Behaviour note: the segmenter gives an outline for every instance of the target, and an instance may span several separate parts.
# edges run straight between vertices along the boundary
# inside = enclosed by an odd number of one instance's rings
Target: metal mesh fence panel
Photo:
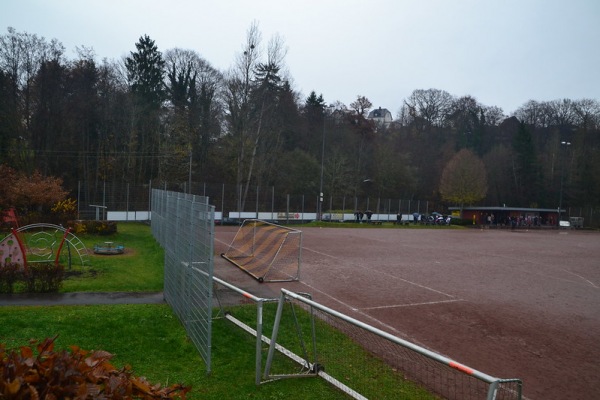
[[[184,326],[188,335],[203,358],[209,373],[211,368],[211,333],[214,221],[214,207],[209,205],[205,197],[153,189],[152,194],[152,233],[165,251],[164,298],[170,305]]]
[[[284,322],[278,322],[271,338],[279,345],[303,355],[304,360],[309,360],[310,368],[328,376],[333,380],[359,394],[356,398],[395,398],[428,399],[440,398],[461,400],[478,399],[489,399],[506,400],[521,399],[521,381],[517,379],[497,379],[398,338],[313,302],[302,296],[283,289],[277,318]],[[276,376],[294,373],[277,363],[277,359],[282,357],[280,352],[270,351],[265,374]],[[287,327],[288,332],[283,332],[281,327]],[[390,373],[390,367],[399,373]],[[293,317],[294,322],[284,321]],[[290,333],[289,326],[295,326]],[[347,338],[353,342],[348,344]]]

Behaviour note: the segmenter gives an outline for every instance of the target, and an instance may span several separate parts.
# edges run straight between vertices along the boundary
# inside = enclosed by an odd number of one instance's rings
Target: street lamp
[[[559,201],[558,214],[558,225],[560,226],[562,208],[563,188],[564,172],[565,166],[565,162],[564,157],[561,156],[562,160],[561,172],[560,187]],[[567,147],[571,145],[571,143],[567,141],[561,141],[561,146],[565,146],[565,148],[569,148]],[[559,153],[562,155],[562,152]]]
[[[323,188],[324,166],[325,142],[325,129],[327,113],[327,109],[332,106],[323,105],[323,119],[322,142],[322,149],[321,160],[320,179],[319,194],[318,203],[318,220],[322,222],[322,218],[323,214],[322,212],[323,202]]]

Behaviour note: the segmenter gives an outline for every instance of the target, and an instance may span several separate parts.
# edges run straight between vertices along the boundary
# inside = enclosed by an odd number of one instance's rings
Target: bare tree
[[[486,124],[490,126],[497,126],[507,117],[504,113],[502,108],[495,106],[484,107],[483,108],[483,112],[485,119]]]
[[[425,122],[425,125],[421,126],[420,131],[426,126],[431,126],[440,127],[445,126],[447,118],[453,105],[454,99],[448,92],[442,90],[434,89],[420,90],[414,90],[409,98],[405,100],[404,104],[408,107],[409,113],[414,120],[421,120]]]
[[[261,174],[256,172],[264,171],[266,164],[258,165],[262,155],[272,154],[273,148],[269,148],[266,142],[270,139],[276,143],[280,133],[276,125],[277,115],[276,111],[279,101],[282,88],[289,87],[283,79],[282,74],[286,52],[282,39],[278,36],[273,37],[268,43],[266,51],[266,59],[261,61],[263,50],[261,46],[261,35],[258,29],[258,25],[255,21],[249,29],[243,51],[237,58],[235,65],[227,77],[227,86],[225,92],[225,101],[229,134],[234,138],[236,149],[236,184],[243,188],[243,195],[239,198],[238,207],[243,208],[251,182],[255,179],[260,180]]]
[[[549,110],[550,114],[550,121],[551,125],[562,126],[569,126],[574,125],[576,118],[576,109],[575,105],[573,101],[569,99],[563,99],[561,100],[555,100],[548,103]]]
[[[64,51],[63,45],[57,40],[53,39],[49,42],[43,37],[23,32],[18,32],[10,26],[6,35],[0,35],[0,70],[4,71],[10,83],[11,99],[16,102],[13,109],[20,114],[18,119],[22,121],[22,137],[28,139],[31,118],[33,97],[32,92],[32,83],[40,68],[44,62],[51,61],[61,64]]]
[[[226,118],[228,125],[228,134],[232,137],[233,146],[231,150],[235,152],[235,184],[241,188],[244,183],[244,178],[247,167],[250,138],[251,112],[250,98],[255,69],[259,61],[261,37],[257,22],[253,22],[248,30],[242,52],[237,55],[234,66],[227,74],[224,95],[226,111]],[[238,209],[243,209],[245,199],[238,195]]]
[[[600,126],[600,101],[592,99],[581,99],[573,103],[576,116],[575,124],[585,130],[590,129],[598,129]]]
[[[369,114],[368,113],[372,106],[372,104],[369,100],[369,99],[364,96],[359,95],[355,101],[350,104],[350,108],[355,111],[355,112],[358,116],[365,117]]]
[[[530,100],[517,109],[514,114],[520,121],[534,128],[543,128],[547,127],[551,124],[550,111],[550,107],[548,102],[539,102],[534,100]]]
[[[453,102],[451,113],[448,117],[449,124],[454,130],[461,148],[466,147],[475,151],[476,153],[481,154],[482,150],[483,139],[485,131],[485,116],[483,106],[474,98],[470,96],[462,96]]]
[[[167,124],[163,141],[163,154],[161,172],[163,179],[177,177],[181,180],[192,179],[193,171],[202,174],[212,140],[220,132],[218,120],[221,108],[217,98],[222,79],[222,75],[194,51],[176,48],[165,51],[165,57],[166,77],[165,82],[169,103],[166,118]]]

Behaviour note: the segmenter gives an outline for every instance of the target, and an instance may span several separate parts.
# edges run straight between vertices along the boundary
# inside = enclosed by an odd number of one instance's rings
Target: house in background
[[[392,115],[390,111],[384,108],[379,107],[378,109],[375,109],[369,112],[367,119],[374,121],[376,125],[382,125],[386,127],[389,127],[393,120]]]

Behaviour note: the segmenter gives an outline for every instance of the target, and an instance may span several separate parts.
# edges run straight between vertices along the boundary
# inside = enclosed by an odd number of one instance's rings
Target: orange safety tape
[[[461,364],[451,361],[449,364],[449,366],[465,373],[471,375],[473,374],[473,370]]]

